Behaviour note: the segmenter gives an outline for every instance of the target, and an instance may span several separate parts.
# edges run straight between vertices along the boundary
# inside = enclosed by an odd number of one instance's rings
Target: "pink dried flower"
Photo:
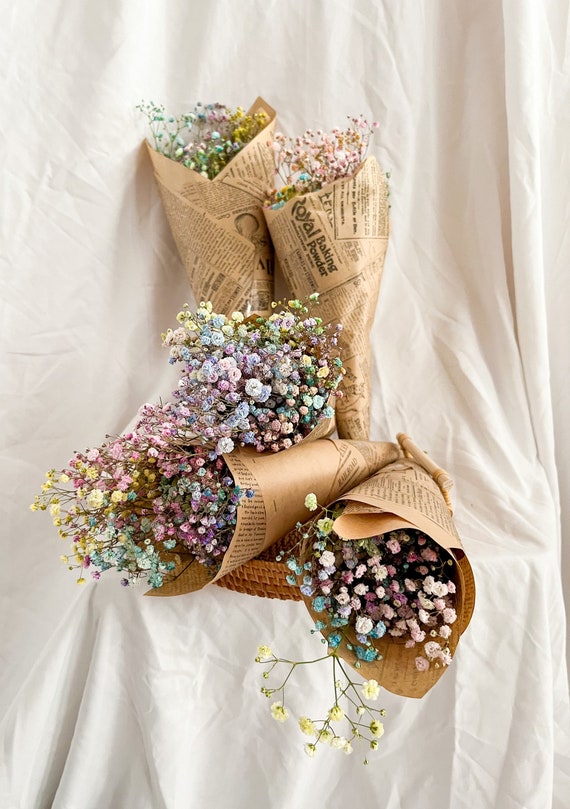
[[[429,663],[427,659],[423,657],[419,656],[415,658],[416,669],[421,672],[427,671],[429,668]]]

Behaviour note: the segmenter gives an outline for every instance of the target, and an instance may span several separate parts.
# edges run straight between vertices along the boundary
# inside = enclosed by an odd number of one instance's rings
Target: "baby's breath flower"
[[[369,728],[373,736],[377,738],[381,738],[384,733],[384,728],[383,723],[376,720],[373,720],[370,724]]]
[[[271,711],[273,718],[277,721],[281,722],[285,722],[289,718],[289,714],[286,708],[279,702],[276,702],[271,705]]]
[[[324,536],[328,536],[332,530],[334,525],[334,521],[329,518],[324,518],[316,522],[319,530]]]
[[[317,509],[318,505],[317,499],[315,493],[310,493],[306,495],[304,502],[305,507],[310,511],[313,511]]]
[[[331,721],[341,721],[346,716],[343,710],[337,703],[328,711],[328,716]]]
[[[334,735],[329,729],[325,729],[319,732],[319,741],[329,745],[334,737]]]
[[[308,743],[304,745],[304,750],[306,754],[310,757],[314,757],[317,749],[315,744],[311,743]]]
[[[257,658],[259,658],[259,661],[268,659],[272,657],[273,655],[272,651],[270,647],[265,645],[260,645],[257,650]]]
[[[315,727],[313,721],[309,718],[304,716],[299,718],[298,722],[301,730],[304,734],[310,736],[314,736],[316,733]]]
[[[370,679],[363,684],[362,688],[362,692],[365,699],[371,700],[375,700],[378,698],[380,690],[378,682],[374,679]]]

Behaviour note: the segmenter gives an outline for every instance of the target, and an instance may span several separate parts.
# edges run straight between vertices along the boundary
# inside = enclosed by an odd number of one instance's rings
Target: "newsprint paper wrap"
[[[451,625],[452,633],[447,644],[453,656],[460,637],[470,622],[475,602],[475,585],[472,570],[463,549],[449,510],[438,486],[428,472],[416,462],[406,458],[390,464],[340,497],[347,505],[342,515],[335,521],[334,530],[341,538],[354,539],[374,536],[403,528],[417,528],[448,550],[455,563],[453,572],[449,577],[456,585],[455,609],[458,619]],[[422,643],[412,648],[405,648],[405,640],[387,635],[372,642],[383,658],[370,663],[360,661],[359,674],[368,679],[375,679],[386,689],[401,696],[422,698],[449,667],[434,668],[432,663],[428,671],[420,672],[415,667],[415,657],[422,653]],[[335,651],[352,665],[355,657],[343,644]],[[319,620],[319,614],[312,610],[310,597],[302,597],[314,621]],[[348,630],[345,635],[354,646],[358,643],[354,630]],[[338,630],[323,630],[324,635]]]
[[[263,208],[274,246],[277,261],[294,296],[301,299],[315,292],[320,292],[319,316],[326,322],[341,322],[344,327],[341,337],[342,359],[347,372],[342,385],[344,397],[336,402],[336,413],[339,437],[364,441],[369,438],[370,418],[370,400],[369,377],[370,354],[369,335],[376,308],[389,234],[388,195],[386,179],[375,159],[369,156],[351,178],[337,180],[319,191],[291,199],[280,209]]]
[[[304,441],[290,449],[275,453],[258,453],[248,448],[235,450],[224,458],[236,483],[244,489],[253,489],[255,494],[251,499],[243,498],[238,508],[238,517],[234,535],[218,573],[214,578],[203,565],[180,554],[176,570],[161,587],[148,591],[146,595],[161,597],[190,593],[216,581],[239,566],[253,559],[291,531],[299,521],[304,523],[310,515],[303,503],[307,494],[313,491],[320,503],[328,503],[372,475],[379,469],[402,455],[398,444],[386,442],[360,442],[324,438],[311,441]]]
[[[268,315],[273,297],[274,278],[273,251],[262,211],[262,205],[269,187],[273,186],[274,162],[271,146],[275,125],[275,111],[259,97],[247,114],[266,112],[268,125],[235,156],[217,176],[211,180],[157,152],[147,142],[147,147],[154,169],[155,177],[166,215],[196,301],[211,301],[215,312],[228,315],[237,310],[247,316],[254,313]]]

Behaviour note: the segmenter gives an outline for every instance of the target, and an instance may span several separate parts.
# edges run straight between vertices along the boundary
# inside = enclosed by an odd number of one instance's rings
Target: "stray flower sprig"
[[[172,160],[180,163],[209,179],[213,179],[245,145],[255,138],[266,126],[269,119],[264,111],[249,116],[241,106],[233,109],[219,103],[205,104],[198,102],[192,111],[175,116],[167,114],[163,105],[143,101],[136,107],[147,119],[155,150]]]
[[[60,557],[70,570],[80,569],[78,584],[84,584],[86,570],[97,581],[105,570],[113,568],[126,574],[120,582],[125,586],[144,579],[154,588],[160,587],[181,557],[190,557],[216,572],[233,536],[239,503],[244,496],[253,497],[253,490],[244,491],[236,485],[223,459],[201,446],[180,448],[152,432],[143,414],[134,432],[111,438],[99,447],[75,453],[64,470],[48,470],[41,492],[30,506],[33,511],[49,511],[61,538],[71,543],[71,550]]]
[[[304,744],[304,752],[311,757],[315,756],[319,745],[326,745],[342,751],[347,755],[352,753],[354,743],[367,744],[369,750],[376,751],[385,729],[380,718],[385,717],[386,709],[370,706],[367,701],[375,701],[379,694],[379,686],[376,680],[368,680],[359,686],[350,676],[341,658],[333,651],[326,655],[305,661],[295,661],[277,657],[269,646],[259,646],[255,662],[268,666],[263,672],[263,680],[268,680],[277,667],[285,668],[276,687],[262,686],[261,693],[269,699],[279,698],[271,703],[271,714],[276,721],[286,722],[290,715],[286,703],[286,687],[297,667],[327,661],[331,664],[333,702],[325,716],[317,718],[302,715],[297,720],[301,732],[312,740]],[[363,764],[369,764],[366,756]]]
[[[346,540],[334,533],[334,521],[345,511],[342,501],[331,509],[323,509],[319,517],[302,527],[302,540],[291,551],[286,561],[288,583],[299,587],[302,595],[310,599],[312,610],[320,616],[315,625],[315,631],[326,631],[329,647],[335,649],[346,648],[354,657],[354,666],[359,669],[361,662],[372,662],[382,657],[374,643],[386,635],[404,642],[407,648],[422,647],[422,652],[414,661],[419,672],[449,664],[452,658],[448,643],[457,617],[455,606],[456,585],[450,578],[454,563],[446,550],[428,536],[415,529],[392,531],[386,534],[362,539]],[[305,499],[305,505],[310,511],[318,508],[316,496],[311,493]]]
[[[272,146],[274,154],[275,172],[283,187],[272,189],[265,206],[276,208],[283,206],[292,197],[316,191],[341,178],[352,176],[366,157],[372,132],[379,126],[378,122],[369,123],[363,116],[349,117],[351,126],[344,129],[334,128],[331,133],[308,129],[301,135],[294,138],[288,138],[281,133],[276,133]]]
[[[153,406],[146,410],[147,419],[155,421],[154,432],[161,432],[160,423],[164,422],[169,430],[172,426],[182,441],[193,435],[212,445],[218,454],[230,453],[236,444],[253,447],[259,452],[287,449],[299,442],[322,420],[332,417],[331,398],[343,395],[338,389],[344,373],[338,345],[342,325],[326,324],[312,312],[319,299],[316,292],[305,302],[294,300],[274,304],[275,311],[269,317],[253,316],[245,318],[240,311],[227,316],[214,312],[211,302],[201,303],[195,312],[186,307],[177,317],[180,327],[163,334],[163,343],[170,348],[170,363],[181,363],[183,369],[173,401],[163,407]]]

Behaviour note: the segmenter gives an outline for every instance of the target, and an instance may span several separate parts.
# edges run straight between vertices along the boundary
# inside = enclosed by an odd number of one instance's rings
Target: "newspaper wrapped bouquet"
[[[337,424],[340,438],[369,439],[370,401],[369,372],[370,357],[369,334],[376,308],[389,234],[388,181],[373,157],[366,157],[371,127],[363,118],[353,118],[348,130],[335,129],[330,136],[320,130],[315,133],[309,130],[289,144],[282,136],[276,136],[274,149],[277,171],[284,169],[286,186],[272,194],[264,209],[277,260],[290,290],[299,298],[315,292],[321,292],[322,317],[325,322],[341,320],[343,324],[342,354],[347,373],[344,382],[344,397],[337,409]]]
[[[290,584],[296,584],[318,630],[326,637],[330,649],[367,676],[376,678],[387,689],[403,696],[421,697],[435,684],[451,661],[453,652],[472,615],[475,592],[473,575],[451,516],[449,505],[434,477],[440,472],[445,486],[450,480],[402,433],[399,438],[403,446],[412,450],[419,463],[411,455],[388,465],[344,494],[310,522],[296,529],[299,541],[287,560]],[[305,502],[308,507],[317,508],[318,499],[311,494]]]
[[[311,757],[325,744],[351,754],[354,744],[363,742],[376,751],[383,732],[383,709],[375,706],[381,686],[399,695],[419,698],[425,695],[446,670],[472,615],[475,596],[473,575],[452,520],[448,491],[451,481],[404,433],[397,437],[404,454],[320,510],[311,521],[298,525],[290,535],[286,550],[280,554],[291,586],[304,601],[314,623],[313,633],[320,633],[328,653],[311,660],[296,661],[279,657],[268,645],[259,646],[256,661],[264,667],[262,693],[272,701],[271,714],[277,721],[287,721],[295,701],[289,696],[293,672],[299,665],[330,663],[332,679],[332,706],[316,720],[302,714],[298,719],[299,729],[309,738],[304,751]],[[322,502],[313,491],[304,498],[307,509],[315,511]],[[368,679],[360,686],[350,670]]]
[[[228,313],[239,309],[247,315],[254,313],[269,313],[273,294],[273,253],[262,211],[266,190],[272,181],[273,163],[271,144],[274,127],[275,111],[259,97],[247,112],[240,108],[232,110],[220,104],[198,105],[192,112],[178,116],[167,116],[162,108],[152,104],[141,105],[140,109],[148,118],[153,144],[146,144],[165,212],[196,301],[211,301],[216,311]]]

